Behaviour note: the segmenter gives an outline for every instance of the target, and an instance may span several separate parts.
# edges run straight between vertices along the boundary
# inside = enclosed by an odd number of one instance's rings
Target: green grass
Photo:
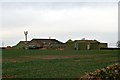
[[[98,69],[105,67],[112,64],[116,62],[118,62],[118,58],[119,52],[116,50],[112,51],[108,50],[100,50],[82,51],[67,51],[49,50],[14,50],[10,49],[12,50],[2,50],[2,57],[3,61],[2,66],[3,72],[3,76],[5,75],[12,76],[16,78],[80,78],[80,76],[84,75],[85,72],[90,72],[95,70]],[[57,56],[57,58],[49,59],[45,59],[39,58],[46,56]],[[68,57],[70,58],[59,58],[63,56],[68,56]],[[75,57],[70,57],[69,56],[73,56]],[[26,57],[27,55],[27,59]]]

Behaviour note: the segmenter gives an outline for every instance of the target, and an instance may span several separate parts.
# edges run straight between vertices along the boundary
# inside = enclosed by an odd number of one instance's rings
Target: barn
[[[64,43],[61,42],[55,39],[33,39],[29,42],[28,47],[28,48],[32,48],[30,47],[35,46],[40,49],[54,49],[63,48],[64,47]]]
[[[61,42],[55,39],[32,39],[31,41],[27,41],[27,44],[26,41],[21,41],[13,48],[26,49],[63,49],[64,47],[64,43]]]
[[[100,50],[102,48],[107,48],[107,43],[100,43],[99,41],[95,40],[79,40],[71,41],[73,40],[69,40],[66,42],[66,46],[65,49],[68,50]]]
[[[75,40],[75,49],[78,50],[95,50],[99,49],[99,43],[101,43],[96,40]]]

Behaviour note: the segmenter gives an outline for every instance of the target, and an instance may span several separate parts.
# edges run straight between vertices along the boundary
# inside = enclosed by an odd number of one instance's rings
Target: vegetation
[[[90,80],[96,80],[94,79],[105,80],[120,80],[120,64],[119,63],[115,63],[115,64],[105,67],[101,69],[97,69],[96,71],[88,73],[86,73],[86,75],[85,75],[79,79],[83,80],[86,80],[86,78]]]
[[[115,63],[118,62],[118,56],[119,52],[114,50],[115,51],[109,50],[94,50],[86,51],[88,50],[82,51],[77,51],[73,50],[69,51],[51,50],[33,50],[13,49],[5,49],[7,50],[2,50],[2,59],[3,75],[2,73],[3,78],[80,78],[86,72],[90,72],[95,70],[98,69],[102,68]]]
[[[120,48],[120,39],[117,43],[117,47]]]

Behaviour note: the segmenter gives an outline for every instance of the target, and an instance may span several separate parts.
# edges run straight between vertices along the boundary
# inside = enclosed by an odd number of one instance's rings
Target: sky
[[[32,1],[34,0],[29,0],[32,2],[28,2],[27,0],[22,1],[24,2],[20,2],[17,0],[12,0],[8,2],[8,0],[4,0],[4,1],[0,3],[0,42],[1,42],[0,46],[12,46],[16,45],[19,41],[23,41],[25,40],[24,31],[28,31],[28,39],[29,41],[34,38],[39,38],[39,39],[43,38],[47,38],[47,40],[50,36],[52,39],[56,39],[60,41],[65,42],[69,39],[76,40],[80,40],[83,38],[93,40],[99,40],[97,41],[108,43],[109,47],[116,47],[116,43],[118,40],[118,0],[85,0],[77,1],[79,0],[71,1],[65,0],[66,2],[58,0],[57,1],[51,0],[51,2],[47,0],[44,0],[47,2],[39,2],[38,0]]]

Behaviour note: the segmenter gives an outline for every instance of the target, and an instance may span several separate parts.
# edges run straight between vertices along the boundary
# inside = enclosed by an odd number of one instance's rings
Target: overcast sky
[[[48,37],[54,38],[60,41],[65,42],[69,39],[75,40],[78,39],[87,38],[85,39],[90,39],[94,40],[95,39],[101,42],[107,42],[111,48],[111,46],[114,46],[115,47],[118,40],[118,5],[117,0],[115,0],[115,3],[113,0],[109,0],[112,2],[108,2],[105,0],[103,0],[107,2],[98,2],[94,0],[90,2],[90,0],[86,0],[86,2],[5,2],[0,4],[1,5],[0,8],[1,12],[0,13],[0,23],[1,29],[0,34],[1,38],[1,42],[4,42],[5,47],[6,46],[8,45],[13,46],[17,44],[18,42],[22,40],[23,41],[25,40],[24,35],[24,31],[28,30],[28,40],[30,40],[34,38],[50,38]],[[82,1],[84,0],[80,0]]]

